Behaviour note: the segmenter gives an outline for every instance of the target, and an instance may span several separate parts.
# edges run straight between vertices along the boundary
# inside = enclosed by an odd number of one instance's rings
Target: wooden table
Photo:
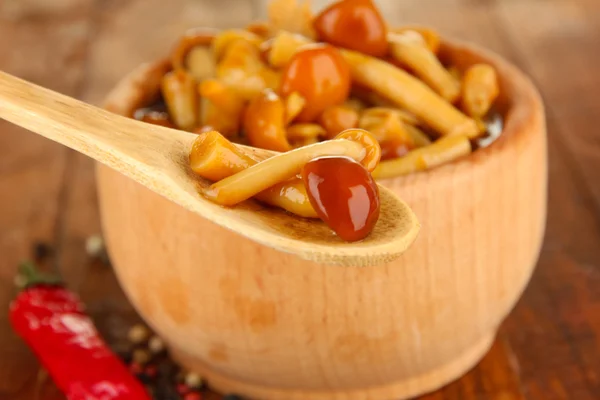
[[[545,400],[562,399],[591,400],[600,398],[600,132],[600,73],[600,2],[588,0],[378,0],[388,19],[393,23],[419,22],[433,25],[442,32],[483,44],[507,57],[531,75],[542,91],[548,111],[550,166],[549,212],[546,238],[539,263],[528,290],[504,324],[492,350],[479,365],[460,380],[421,399],[516,399]],[[13,278],[18,261],[29,256],[32,243],[45,240],[57,249],[58,264],[69,286],[80,293],[100,329],[109,341],[124,337],[127,327],[138,318],[120,289],[111,270],[88,262],[84,248],[85,237],[100,231],[92,163],[84,157],[16,127],[0,121],[0,399],[58,399],[62,398],[47,379],[39,379],[37,360],[11,330],[7,319],[7,305],[14,295]],[[0,5],[0,69],[70,95],[98,103],[120,76],[141,62],[163,55],[178,35],[187,27],[206,24],[221,27],[240,25],[261,14],[260,1],[242,0],[52,0],[1,0]]]

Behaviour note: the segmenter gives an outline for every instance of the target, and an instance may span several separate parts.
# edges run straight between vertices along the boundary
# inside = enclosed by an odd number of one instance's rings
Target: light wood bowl
[[[104,233],[119,281],[139,313],[166,341],[176,360],[201,373],[215,389],[264,400],[380,400],[403,399],[431,391],[459,377],[478,362],[490,347],[498,327],[519,298],[530,277],[538,256],[545,224],[547,176],[545,114],[537,91],[524,75],[494,54],[452,41],[444,46],[445,57],[462,67],[481,61],[493,64],[500,74],[502,94],[499,104],[505,119],[504,133],[494,144],[464,159],[423,173],[383,181],[413,208],[422,225],[418,239],[401,258],[389,264],[361,268],[320,265],[260,245],[190,213],[127,178],[103,166],[98,166],[98,185]],[[109,97],[106,108],[125,116],[156,98],[160,78],[169,66],[163,61],[140,67],[122,81]]]

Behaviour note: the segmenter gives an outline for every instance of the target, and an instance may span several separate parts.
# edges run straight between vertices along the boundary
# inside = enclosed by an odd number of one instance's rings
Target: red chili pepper
[[[27,263],[21,266],[21,272],[27,280],[25,288],[10,305],[10,320],[14,329],[32,349],[55,382],[69,400],[147,400],[151,399],[141,383],[131,375],[127,368],[117,356],[112,353],[95,328],[91,319],[84,314],[84,306],[77,296],[59,285],[59,281],[55,278],[38,274],[33,264]]]

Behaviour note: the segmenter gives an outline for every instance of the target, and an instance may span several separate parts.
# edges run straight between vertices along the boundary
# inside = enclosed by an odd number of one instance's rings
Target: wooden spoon
[[[199,189],[208,186],[208,182],[194,175],[188,166],[188,156],[195,134],[144,123],[117,115],[22,80],[0,71],[0,117],[80,152],[116,170],[185,208],[217,224],[264,245],[320,263],[360,266],[374,265],[391,261],[399,256],[411,245],[419,230],[419,223],[409,207],[388,190],[380,186],[381,211],[379,221],[370,236],[361,242],[350,243],[342,242],[322,221],[299,218],[277,209],[263,207],[253,202],[247,202],[232,208],[226,208],[210,202],[199,194]],[[256,153],[275,154],[263,150],[251,149]]]

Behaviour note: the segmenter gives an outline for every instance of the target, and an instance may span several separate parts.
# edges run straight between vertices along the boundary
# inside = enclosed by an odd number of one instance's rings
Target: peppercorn
[[[152,383],[153,379],[149,377],[146,373],[142,372],[143,373],[136,374],[136,378],[145,385],[148,385]]]
[[[158,366],[158,374],[162,380],[163,379],[168,380],[168,381],[173,382],[175,381],[178,369],[178,367],[171,362],[170,361],[166,363],[159,363]]]
[[[15,276],[13,280],[14,285],[19,289],[23,289],[27,284],[27,278],[24,276],[19,274]]]
[[[165,348],[164,343],[161,338],[157,336],[152,336],[154,337],[151,337],[148,343],[148,347],[151,352],[155,354],[161,353]]]
[[[152,393],[153,399],[160,400],[180,400],[180,395],[170,386],[164,385],[160,385],[152,388]]]
[[[201,387],[203,383],[202,378],[197,374],[193,372],[188,372],[185,376],[185,377],[184,381],[187,386],[193,389],[196,389]]]
[[[46,259],[52,255],[53,251],[52,247],[47,244],[48,243],[40,242],[36,242],[33,247],[34,258],[36,262],[40,262]]]
[[[158,373],[157,367],[153,365],[148,365],[144,370],[144,374],[148,376],[148,377],[152,379],[156,378],[156,377]]]
[[[131,352],[127,351],[123,351],[121,352],[117,352],[118,357],[126,364],[128,365],[133,361]]]
[[[104,250],[104,243],[103,238],[99,235],[94,235],[89,237],[88,237],[85,244],[86,252],[89,256],[96,257],[100,256]]]
[[[190,390],[190,389],[187,385],[183,383],[179,383],[176,387],[177,392],[181,395],[183,395],[189,392]]]
[[[132,374],[137,376],[143,372],[143,369],[142,365],[136,362],[131,362],[133,363],[129,364],[129,369]]]
[[[140,324],[136,324],[130,329],[128,333],[128,340],[134,344],[140,344],[146,341],[150,334],[149,330],[144,326]]]
[[[144,349],[135,349],[132,356],[134,362],[143,365],[147,364],[150,361],[151,357],[148,351]]]

